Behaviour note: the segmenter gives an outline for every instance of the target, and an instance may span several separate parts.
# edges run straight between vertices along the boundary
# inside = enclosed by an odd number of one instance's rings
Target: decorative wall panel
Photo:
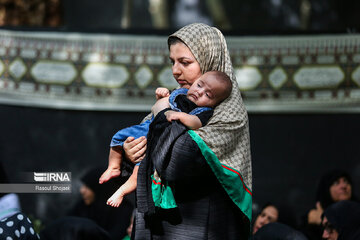
[[[163,86],[171,89],[178,86],[172,76],[170,62],[168,58],[167,36],[88,34],[49,32],[25,32],[0,30],[0,103],[4,104],[65,109],[98,110],[149,111],[155,100],[154,92],[156,87]],[[360,112],[360,35],[314,35],[312,36],[296,36],[226,37],[238,83],[249,112]]]

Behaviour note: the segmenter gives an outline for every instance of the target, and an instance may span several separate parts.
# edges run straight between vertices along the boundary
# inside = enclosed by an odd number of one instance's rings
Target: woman
[[[267,224],[257,231],[255,235],[253,236],[253,240],[308,240],[305,235],[293,228],[285,224],[277,222],[273,222],[268,224]]]
[[[333,204],[327,208],[324,212],[322,222],[323,229],[322,238],[332,240],[342,240],[344,239],[349,240],[353,240],[360,239],[360,223],[359,219],[360,213],[360,203],[352,201],[345,200]]]
[[[304,233],[311,239],[322,239],[321,217],[325,209],[334,203],[345,200],[356,200],[353,191],[353,187],[352,180],[349,174],[342,170],[336,169],[328,172],[323,175],[320,180],[317,191],[316,202],[316,209],[311,209],[307,215],[307,221],[304,227]]]
[[[189,86],[206,71],[223,71],[232,79],[233,87],[231,95],[215,109],[214,114],[206,126],[195,131],[185,131],[180,124],[175,124],[171,131],[173,142],[161,143],[155,146],[152,150],[167,144],[171,147],[168,152],[163,155],[169,158],[159,163],[151,157],[157,158],[159,152],[147,149],[147,154],[140,166],[138,178],[137,197],[137,209],[133,234],[135,239],[247,239],[250,228],[252,195],[251,190],[252,181],[248,125],[248,118],[233,71],[231,62],[224,37],[220,31],[204,24],[192,24],[184,27],[170,36],[168,40],[173,73],[174,77],[181,87]],[[173,209],[155,209],[151,191],[151,179],[149,175],[152,166],[161,174],[161,178],[171,183],[177,207]],[[124,142],[125,153],[129,159],[135,161],[142,158],[146,143],[143,139],[134,140],[130,139]]]
[[[256,218],[253,226],[253,230],[252,234],[254,234],[261,228],[265,225],[273,222],[277,222],[279,217],[279,212],[278,208],[274,205],[270,203],[266,203],[268,204],[265,204],[260,213]]]
[[[122,239],[126,234],[126,230],[129,224],[131,215],[133,210],[133,205],[126,199],[119,208],[113,208],[106,205],[106,200],[118,186],[124,183],[127,179],[121,178],[114,179],[102,185],[98,184],[98,179],[101,174],[101,168],[90,168],[81,178],[82,185],[80,189],[81,199],[72,207],[68,213],[69,216],[91,219],[108,233],[112,239]],[[80,224],[81,220],[80,218],[79,226],[73,229],[80,228],[85,224]],[[73,222],[77,222],[75,218]]]

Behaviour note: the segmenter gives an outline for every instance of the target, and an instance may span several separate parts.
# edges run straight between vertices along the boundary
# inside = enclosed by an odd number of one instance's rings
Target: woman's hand
[[[134,163],[137,163],[141,161],[145,156],[146,147],[147,139],[143,136],[137,139],[134,139],[134,137],[128,137],[125,141],[123,145],[124,152],[127,159]]]
[[[321,218],[323,211],[323,209],[319,201],[318,203],[317,201],[316,205],[316,209],[312,209],[308,214],[308,222],[309,224],[313,224],[320,225],[321,223]]]

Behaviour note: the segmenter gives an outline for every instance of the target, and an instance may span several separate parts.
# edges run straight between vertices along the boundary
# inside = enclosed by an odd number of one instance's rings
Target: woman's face
[[[278,211],[275,207],[270,205],[263,209],[261,213],[258,216],[255,221],[253,229],[253,234],[254,234],[263,226],[267,224],[272,222],[276,222],[278,219]]]
[[[95,194],[90,188],[85,185],[82,185],[80,188],[80,193],[86,205],[89,205],[94,202],[95,198]]]
[[[339,235],[336,229],[334,229],[328,221],[326,217],[325,216],[322,222],[322,225],[324,230],[323,231],[322,237],[323,239],[332,240],[337,240]]]
[[[351,186],[347,179],[345,177],[341,177],[333,183],[330,187],[330,194],[334,202],[337,202],[343,200],[350,200],[351,198]]]
[[[172,63],[172,72],[175,79],[182,88],[188,88],[202,75],[199,63],[197,61],[192,53],[188,47],[184,43],[178,42],[177,43],[170,45],[170,55],[169,57]]]

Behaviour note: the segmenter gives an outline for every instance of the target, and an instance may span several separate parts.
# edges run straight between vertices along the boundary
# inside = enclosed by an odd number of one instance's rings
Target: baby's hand
[[[155,92],[156,96],[156,98],[157,100],[162,98],[167,97],[170,95],[170,91],[166,88],[162,88],[161,87],[157,88]]]
[[[171,111],[173,110],[169,110],[164,113],[168,121],[170,122],[174,120],[179,120],[179,113],[181,112]]]

